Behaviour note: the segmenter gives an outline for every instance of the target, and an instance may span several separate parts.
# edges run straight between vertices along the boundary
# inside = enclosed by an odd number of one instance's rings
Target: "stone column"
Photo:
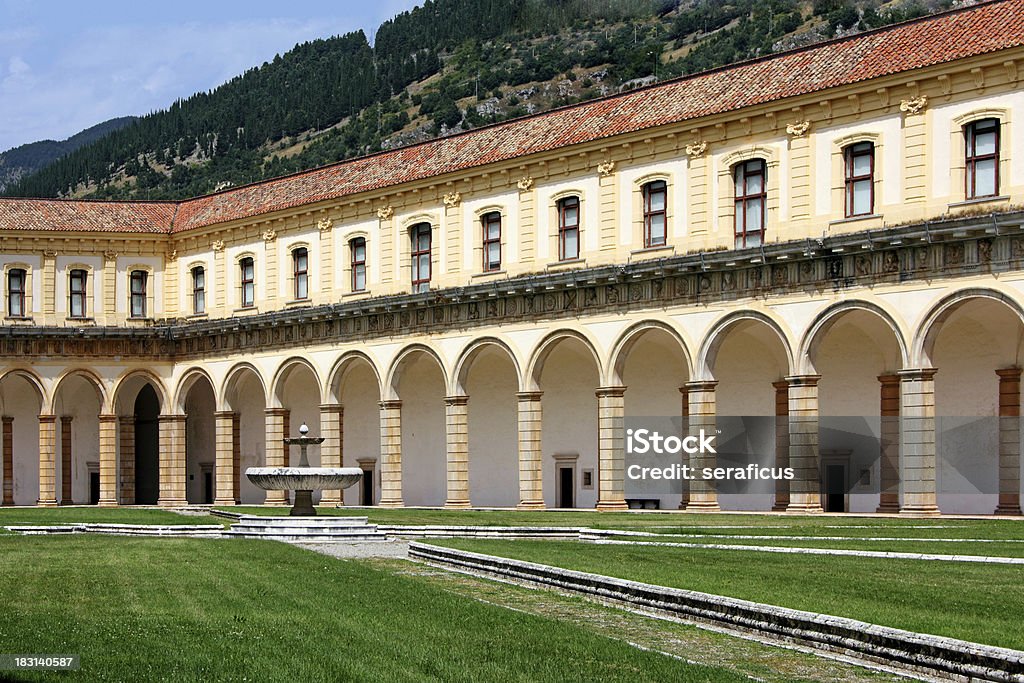
[[[519,484],[520,496],[519,509],[544,509],[542,445],[542,391],[517,392]]]
[[[775,390],[775,467],[784,469],[790,466],[789,411],[788,407],[789,395],[789,383],[784,380],[773,382],[772,386]],[[787,510],[790,503],[790,481],[780,478],[775,481],[775,499],[771,511],[782,512]]]
[[[265,408],[265,466],[270,467],[284,467],[286,460],[286,447],[283,442],[286,435],[285,430],[285,418],[288,412],[285,408]],[[285,491],[266,491],[265,505],[285,505]]]
[[[1003,515],[1021,515],[1020,498],[1020,392],[1021,368],[1015,367],[996,370],[999,380],[999,488],[998,505],[994,514]]]
[[[900,379],[898,375],[889,374],[877,377],[881,385],[880,406],[880,467],[879,472],[880,502],[876,512],[894,514],[899,512],[899,426],[900,404]]]
[[[934,382],[935,368],[902,369],[898,374],[901,380],[901,442],[900,455],[902,467],[903,503],[900,514],[911,516],[936,516],[941,514],[937,505],[936,486],[936,436]]]
[[[600,387],[596,392],[598,403],[598,494],[597,509],[601,511],[620,511],[628,509],[624,496],[625,466],[624,417],[624,396],[626,386]]]
[[[231,411],[219,411],[214,413],[215,419],[215,466],[216,490],[214,504],[219,506],[224,505],[234,505],[236,502],[234,494],[234,481],[239,475],[235,467],[233,446],[235,439],[235,413]]]
[[[2,416],[2,437],[0,454],[2,454],[2,474],[3,478],[2,505],[9,506],[14,504],[13,489],[13,416]]]
[[[820,375],[802,375],[786,377],[789,386],[788,395],[788,417],[790,448],[790,465],[794,471],[794,478],[790,484],[790,501],[787,511],[801,514],[822,512],[820,489],[819,420],[818,385]]]
[[[175,415],[160,415],[158,419],[159,425],[159,494],[158,505],[170,507],[187,505],[186,490],[186,466],[185,462],[186,416],[182,414]]]
[[[120,502],[124,505],[131,505],[135,503],[135,419],[134,415],[123,415],[118,417],[119,429],[119,436],[120,492]]]
[[[100,414],[99,419],[99,461],[100,493],[98,503],[99,507],[118,507],[118,455],[117,451],[118,429],[118,416],[113,414]]]
[[[42,415],[38,416],[39,426],[39,497],[36,504],[41,507],[53,507],[57,506],[56,493],[56,465],[55,461],[56,421],[56,415]]]
[[[344,407],[339,404],[321,404],[320,409],[320,416],[321,434],[325,439],[320,448],[321,460],[321,467],[343,467]],[[343,505],[343,491],[337,490],[323,490],[320,504],[325,505],[331,505],[336,506]]]
[[[402,402],[398,400],[388,400],[379,402],[380,412],[381,490],[379,505],[383,507],[400,507],[404,505],[402,494],[403,483],[402,478],[401,423],[401,408]]]
[[[689,390],[685,385],[678,388],[681,395],[681,427],[683,435],[687,434],[689,430]],[[681,487],[681,500],[677,509],[683,510],[687,507],[690,497],[690,481],[685,479],[679,482]],[[682,462],[679,464],[688,465],[689,456],[685,454],[681,454]]]
[[[716,404],[715,391],[718,381],[693,381],[686,384],[689,400],[689,435],[698,435],[701,429],[710,434],[716,434]],[[690,483],[690,494],[687,510],[710,512],[720,511],[714,483],[700,478],[701,470],[706,467],[714,467],[716,462],[714,454],[697,452],[690,455],[689,463],[696,476]]]
[[[241,417],[239,413],[234,413],[232,420],[233,424],[232,431],[232,464],[234,475],[232,479],[232,485],[233,499],[236,504],[240,504],[240,481],[243,474],[241,470],[241,448],[240,443]]]
[[[469,493],[468,407],[468,396],[461,395],[445,397],[446,429],[447,498],[445,508],[471,508]]]
[[[61,478],[61,505],[69,505],[73,504],[72,486],[73,482],[72,467],[72,416],[60,416],[60,442],[61,464],[60,468]]]

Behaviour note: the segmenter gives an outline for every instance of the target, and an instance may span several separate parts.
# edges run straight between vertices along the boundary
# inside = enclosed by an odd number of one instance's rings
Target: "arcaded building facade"
[[[245,467],[286,463],[282,438],[304,422],[326,439],[313,463],[363,467],[366,485],[323,495],[322,504],[624,509],[637,505],[692,509],[1020,514],[1020,369],[1024,315],[1024,1],[996,1],[583,104],[200,198],[170,203],[0,199],[0,247],[4,316],[0,327],[3,505],[281,504],[285,493],[259,491],[244,478]],[[634,416],[673,416],[709,429],[726,416],[761,416],[772,426],[749,437],[766,462],[793,467],[793,481],[761,483],[739,495],[700,481],[679,492],[634,496],[625,473],[623,425]]]

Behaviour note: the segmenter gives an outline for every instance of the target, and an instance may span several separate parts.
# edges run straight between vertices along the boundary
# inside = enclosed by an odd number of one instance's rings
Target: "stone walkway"
[[[364,559],[375,558],[408,559],[408,542],[403,540],[391,540],[386,542],[348,543],[293,543],[293,545],[340,559]]]

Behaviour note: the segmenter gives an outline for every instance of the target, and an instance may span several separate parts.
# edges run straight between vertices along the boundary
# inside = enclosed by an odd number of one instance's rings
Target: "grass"
[[[1019,618],[1024,612],[1024,567],[1018,566],[851,557],[795,555],[677,547],[599,545],[575,542],[472,539],[448,539],[432,542],[447,546],[656,584],[695,590],[776,605],[846,617],[893,627],[1024,650],[1024,625]]]
[[[184,516],[167,510],[136,508],[65,507],[51,508],[25,508],[0,508],[0,527],[11,525],[54,525],[78,523],[108,523],[131,524],[172,525],[193,524],[219,524],[222,520],[208,516]]]
[[[6,652],[81,654],[82,669],[72,676],[88,680],[190,680],[529,681],[740,681],[743,677],[720,668],[692,665],[594,633],[581,626],[469,600],[417,578],[399,576],[358,562],[337,560],[283,544],[240,540],[152,539],[91,537],[0,537],[0,601],[4,606],[0,640]],[[53,675],[20,673],[18,680],[48,680]]]

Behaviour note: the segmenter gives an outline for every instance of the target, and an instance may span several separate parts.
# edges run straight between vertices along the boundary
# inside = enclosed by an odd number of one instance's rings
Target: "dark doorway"
[[[147,384],[140,391],[135,402],[135,503],[142,505],[153,505],[157,503],[159,495],[159,420],[160,406],[158,397],[152,387]]]
[[[214,497],[214,479],[213,472],[209,470],[205,470],[203,473],[203,504],[212,504]]]
[[[825,512],[846,512],[846,466],[842,464],[827,464],[825,468]]]
[[[89,499],[90,505],[97,505],[100,498],[100,476],[99,472],[89,472]]]
[[[557,503],[557,507],[562,508],[574,508],[574,468],[570,467],[560,467],[558,470],[558,490],[559,494]]]
[[[370,506],[374,505],[374,474],[373,470],[364,470],[360,488],[361,492],[360,501],[360,505],[366,506]]]

